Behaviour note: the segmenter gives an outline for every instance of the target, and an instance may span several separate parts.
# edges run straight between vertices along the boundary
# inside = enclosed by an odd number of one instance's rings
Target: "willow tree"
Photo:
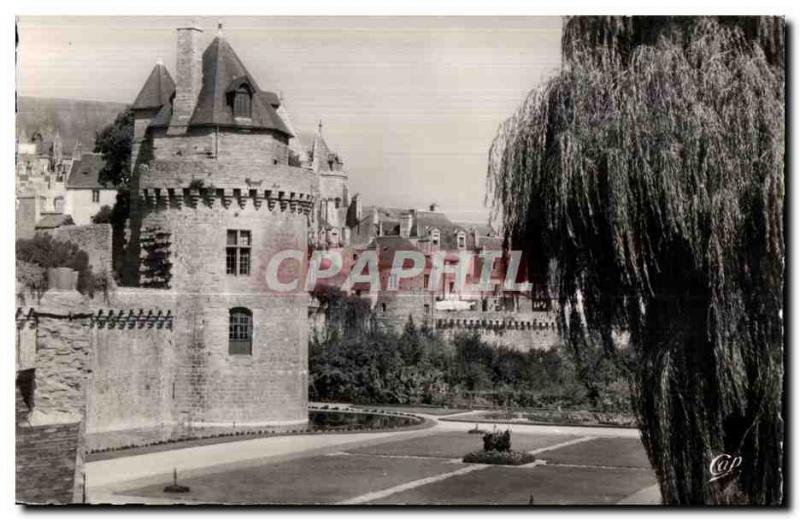
[[[565,342],[579,341],[568,332],[571,313],[580,313],[580,323],[613,354],[618,331],[627,332],[633,403],[646,449],[655,469],[665,504],[725,503],[773,504],[782,502],[783,273],[784,269],[784,108],[783,19],[772,18],[648,18],[592,17],[566,20],[562,40],[563,64],[558,74],[532,93],[501,127],[490,151],[489,197],[511,243],[526,253],[531,274],[553,280]],[[728,476],[711,482],[710,461],[721,453],[742,457],[742,465]]]

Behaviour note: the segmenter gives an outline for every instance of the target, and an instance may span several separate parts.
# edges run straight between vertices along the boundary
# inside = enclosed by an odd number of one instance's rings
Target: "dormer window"
[[[432,245],[437,246],[439,246],[440,242],[440,233],[438,229],[434,229],[430,231],[430,237]]]
[[[458,249],[465,249],[466,247],[466,235],[464,231],[459,231],[457,234],[457,245]]]
[[[233,113],[235,118],[251,118],[252,100],[252,93],[247,85],[243,84],[234,91],[233,100]]]

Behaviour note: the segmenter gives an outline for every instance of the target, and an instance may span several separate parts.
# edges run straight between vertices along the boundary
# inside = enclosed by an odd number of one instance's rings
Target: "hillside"
[[[65,99],[28,97],[18,96],[17,101],[16,134],[19,135],[24,130],[27,135],[31,136],[35,130],[40,129],[47,135],[59,131],[64,147],[65,152],[71,152],[76,142],[80,141],[83,151],[92,151],[94,144],[95,132],[112,122],[118,113],[126,108],[126,104],[120,103]]]

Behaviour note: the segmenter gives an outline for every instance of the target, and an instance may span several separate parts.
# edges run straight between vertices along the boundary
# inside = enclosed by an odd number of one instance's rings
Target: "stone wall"
[[[374,308],[377,318],[385,327],[392,327],[396,332],[401,332],[411,317],[416,326],[420,326],[425,318],[425,303],[431,305],[432,299],[431,294],[421,290],[414,291],[410,290],[399,290],[397,291],[379,291]]]
[[[112,226],[108,224],[90,224],[84,225],[63,226],[55,229],[38,231],[41,233],[49,233],[55,240],[73,242],[88,254],[93,273],[112,273]]]
[[[111,292],[108,296],[91,299],[72,291],[49,290],[35,307],[17,309],[18,345],[18,373],[33,373],[32,408],[26,415],[26,425],[31,427],[80,423],[79,447],[83,450],[84,432],[95,439],[91,448],[98,449],[108,448],[99,434],[126,429],[159,429],[176,424],[174,376],[176,368],[173,334],[176,296],[173,292],[141,289],[126,289]],[[34,361],[30,362],[31,350],[35,353]],[[76,472],[82,468],[78,462]]]
[[[16,239],[28,239],[33,237],[35,233],[35,226],[39,216],[38,199],[38,195],[26,195],[24,196],[18,196],[16,200]]]
[[[483,341],[499,346],[504,346],[522,351],[527,351],[533,349],[548,349],[559,344],[560,339],[557,328],[556,319],[554,313],[533,311],[523,312],[490,312],[468,311],[436,311],[429,317],[429,322],[448,339],[452,339],[456,334],[477,331]]]
[[[172,320],[166,316],[175,316],[175,294],[164,291],[141,289],[121,289],[111,294],[109,302],[96,300],[92,302],[93,318],[86,326],[85,332],[91,344],[90,366],[92,375],[87,384],[87,407],[86,418],[87,432],[91,434],[130,428],[151,428],[174,422],[173,405],[175,353]]]
[[[75,496],[76,455],[80,446],[80,422],[34,426],[17,423],[16,434],[16,501],[28,504],[68,504],[81,499]]]
[[[308,295],[304,292],[276,293],[266,286],[265,275],[268,263],[278,253],[287,250],[299,251],[303,257],[307,247],[308,216],[313,204],[314,175],[303,169],[288,166],[285,138],[268,132],[189,129],[185,135],[173,136],[161,130],[153,131],[152,143],[142,143],[139,162],[148,157],[134,181],[139,196],[133,202],[129,237],[132,246],[127,254],[126,283],[133,285],[150,284],[180,296],[175,305],[174,358],[170,381],[162,377],[156,386],[171,388],[172,415],[177,422],[205,427],[265,425],[272,427],[301,427],[307,423],[307,393]],[[229,322],[231,308],[244,307],[253,314],[252,355],[229,353]],[[250,275],[228,274],[226,268],[227,230],[250,231]],[[153,285],[151,260],[162,258],[170,270],[157,285]],[[146,248],[149,236],[161,236],[168,246],[155,255]],[[300,271],[296,263],[288,262],[287,274]]]
[[[25,327],[33,323],[36,333],[35,366],[17,373],[17,411],[16,448],[17,500],[28,503],[69,503],[79,500],[83,492],[82,485],[84,442],[84,421],[86,381],[88,374],[89,341],[82,324],[84,298],[74,290],[63,290],[60,286],[45,293],[38,307],[32,312],[18,312],[17,319]]]
[[[150,130],[153,134],[152,144],[144,143],[140,149],[140,159],[152,156],[147,168],[141,171],[140,188],[173,188],[188,187],[193,178],[203,180],[206,186],[245,188],[248,178],[253,188],[270,189],[273,181],[291,183],[302,179],[308,182],[302,188],[309,191],[316,177],[307,170],[288,166],[288,144],[286,138],[272,132],[255,130],[250,133],[199,128],[189,130],[187,134],[179,137],[167,136],[164,130]]]
[[[320,199],[333,200],[339,197],[341,208],[350,203],[347,199],[347,176],[343,174],[321,173],[319,179],[319,195]]]

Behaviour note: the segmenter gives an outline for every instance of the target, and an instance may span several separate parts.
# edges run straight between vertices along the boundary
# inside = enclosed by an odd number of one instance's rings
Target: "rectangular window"
[[[240,89],[235,92],[234,101],[234,117],[249,118],[251,117],[251,94],[245,89]]]
[[[250,248],[239,248],[239,275],[250,275]]]
[[[226,250],[226,273],[230,275],[230,274],[235,275],[237,274],[237,249],[234,247],[228,247]]]
[[[92,202],[94,203],[98,203],[100,200],[100,191],[98,190],[92,190]]]
[[[226,241],[226,274],[233,275],[249,276],[251,268],[251,234],[249,230],[227,230]]]
[[[252,313],[249,309],[241,308],[236,308],[230,310],[229,317],[229,354],[236,355],[252,355],[252,350],[253,319]]]

